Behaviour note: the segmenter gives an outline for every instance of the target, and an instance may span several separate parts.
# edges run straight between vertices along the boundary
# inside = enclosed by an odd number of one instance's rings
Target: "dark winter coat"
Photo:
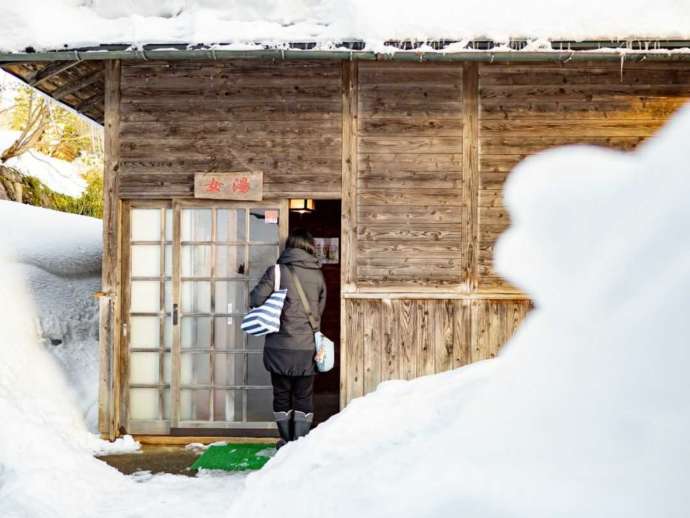
[[[264,351],[264,365],[269,372],[292,376],[312,375],[316,373],[314,358],[315,348],[313,332],[298,294],[286,267],[293,267],[294,274],[298,276],[318,326],[326,304],[326,290],[325,283],[318,259],[302,249],[288,248],[281,255],[277,263],[281,266],[281,288],[288,290],[281,318],[280,331],[266,336]],[[250,295],[250,305],[256,307],[264,303],[274,290],[274,267],[269,267]]]

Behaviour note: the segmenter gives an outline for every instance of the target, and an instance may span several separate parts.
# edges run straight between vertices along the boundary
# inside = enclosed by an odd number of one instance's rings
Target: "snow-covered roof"
[[[23,52],[27,49],[39,51],[90,47],[106,44],[121,44],[137,48],[150,44],[205,45],[228,49],[263,49],[298,42],[306,43],[318,50],[331,50],[347,42],[356,42],[364,50],[385,51],[388,43],[394,41],[432,42],[451,41],[456,45],[449,50],[465,48],[470,41],[479,40],[503,43],[517,39],[525,42],[528,48],[546,48],[545,41],[690,40],[690,3],[686,0],[572,0],[429,0],[425,2],[410,0],[144,0],[114,2],[110,0],[0,0],[0,53]]]

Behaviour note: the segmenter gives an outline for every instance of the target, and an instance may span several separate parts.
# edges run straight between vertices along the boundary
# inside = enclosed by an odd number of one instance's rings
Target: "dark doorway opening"
[[[336,241],[338,253],[333,255],[337,258],[337,262],[326,262],[321,265],[327,288],[327,301],[322,320],[321,329],[323,333],[335,342],[335,354],[336,360],[334,369],[327,373],[316,375],[314,391],[315,423],[322,422],[339,411],[340,365],[340,247],[341,200],[314,200],[314,210],[306,212],[290,211],[289,224],[290,231],[299,227],[306,229],[321,243],[331,247]]]

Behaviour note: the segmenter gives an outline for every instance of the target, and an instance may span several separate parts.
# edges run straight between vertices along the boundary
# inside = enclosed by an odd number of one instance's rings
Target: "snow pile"
[[[99,220],[6,201],[0,201],[0,219],[3,229],[0,245],[11,252],[11,259],[6,259],[26,282],[26,286],[37,313],[36,329],[45,348],[51,351],[63,366],[91,430],[95,432],[97,425],[98,356],[98,306],[93,294],[100,289],[102,225]]]
[[[25,0],[21,2],[0,0],[0,51],[22,51],[26,48],[47,49],[75,48],[110,43],[122,43],[140,46],[147,43],[234,44],[240,49],[255,43],[277,45],[292,41],[316,41],[320,48],[328,48],[346,40],[364,40],[369,48],[380,48],[385,41],[400,39],[433,40],[443,39],[462,40],[486,38],[505,42],[510,38],[583,40],[639,38],[666,39],[687,39],[690,35],[690,10],[684,0],[658,0],[652,7],[647,0],[612,0],[607,2],[574,0],[534,0],[530,2],[517,2],[506,0],[434,0],[424,3],[394,0],[249,0],[228,2],[219,0],[145,0],[134,2],[113,2],[109,0]]]
[[[86,183],[82,175],[85,171],[85,167],[79,162],[70,162],[51,157],[35,150],[29,150],[18,156],[10,159],[3,165],[16,169],[26,176],[31,176],[36,178],[53,191],[74,197],[79,197],[85,191]],[[0,130],[0,151],[7,149],[16,139],[21,132],[8,130]]]
[[[686,516],[690,505],[690,376],[690,320],[686,315],[690,302],[690,173],[686,157],[687,134],[690,129],[690,109],[685,109],[658,137],[631,154],[582,146],[559,149],[525,160],[512,175],[505,191],[514,226],[501,238],[496,256],[499,271],[534,297],[537,307],[492,367],[476,366],[406,385],[385,385],[374,395],[353,403],[340,417],[315,430],[310,439],[283,449],[265,470],[249,478],[246,491],[233,509],[237,516],[273,516],[290,500],[293,511],[304,516],[390,516],[537,517]]]

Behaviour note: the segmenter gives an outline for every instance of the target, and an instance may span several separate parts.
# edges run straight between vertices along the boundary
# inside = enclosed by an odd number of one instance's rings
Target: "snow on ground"
[[[533,0],[526,2],[503,0],[432,0],[421,4],[417,1],[381,0],[249,0],[229,2],[218,0],[146,0],[119,2],[107,0],[24,0],[20,2],[0,0],[0,51],[22,51],[27,47],[38,49],[56,49],[114,43],[141,45],[148,43],[223,43],[241,45],[258,42],[275,45],[290,41],[316,41],[323,49],[345,40],[357,39],[366,41],[369,48],[379,48],[384,41],[392,39],[450,39],[461,40],[484,38],[505,41],[510,37],[537,39],[622,39],[627,38],[686,39],[690,38],[690,11],[685,0],[659,0],[653,4],[646,0]]]
[[[17,170],[27,176],[32,176],[38,179],[45,185],[54,191],[74,197],[79,197],[84,191],[86,187],[86,182],[82,176],[85,171],[84,165],[77,161],[70,162],[51,157],[35,150],[29,150],[18,156],[11,158],[4,164]],[[9,147],[19,135],[19,131],[0,129],[0,151]]]
[[[305,517],[530,517],[685,517],[690,506],[690,376],[690,321],[686,314],[690,301],[690,181],[685,148],[690,125],[690,108],[686,108],[656,137],[632,154],[581,146],[550,151],[524,161],[510,177],[505,194],[513,224],[497,245],[498,270],[533,297],[537,306],[497,359],[409,382],[388,382],[314,430],[308,437],[285,447],[260,471],[249,476],[225,475],[192,479],[176,476],[124,476],[92,458],[79,412],[59,369],[34,334],[35,307],[23,292],[25,271],[9,265],[0,269],[0,300],[12,301],[0,315],[0,416],[0,514],[2,518],[164,516],[171,517],[274,517],[288,512]],[[28,241],[19,239],[19,258]]]

